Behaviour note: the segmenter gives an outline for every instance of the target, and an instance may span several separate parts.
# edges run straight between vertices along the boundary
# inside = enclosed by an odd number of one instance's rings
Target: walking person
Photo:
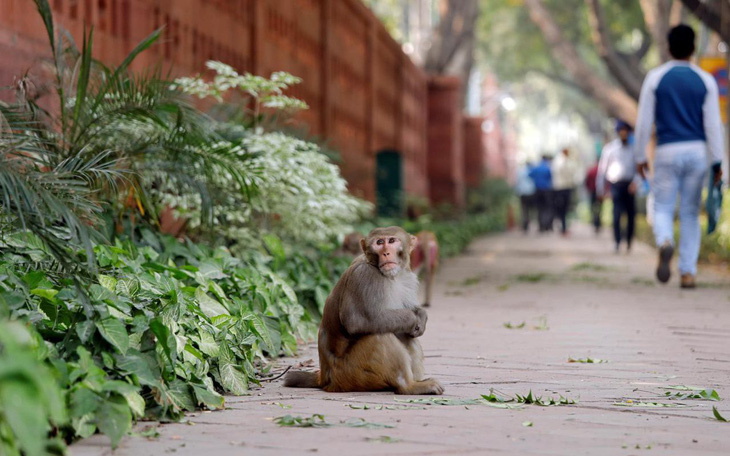
[[[603,198],[603,193],[599,194],[597,191],[597,179],[599,162],[597,161],[588,171],[584,181],[585,187],[589,195],[591,220],[596,235],[600,234],[602,224],[601,217]]]
[[[635,195],[638,186],[633,148],[629,141],[632,129],[630,125],[620,119],[616,125],[617,138],[604,146],[599,163],[596,181],[596,186],[598,194],[604,194],[605,183],[609,182],[613,205],[613,228],[616,253],[619,253],[622,236],[621,217],[625,213],[627,218],[625,238],[628,252],[630,252],[634,233],[636,210]]]
[[[520,197],[522,229],[525,234],[529,232],[530,215],[535,206],[535,185],[532,179],[530,178],[529,173],[531,167],[529,163],[526,163],[518,168],[516,177],[515,192]]]
[[[548,156],[543,156],[541,162],[530,170],[528,174],[533,181],[535,186],[535,202],[538,212],[538,226],[541,233],[552,230],[552,222],[553,218],[552,207],[553,203],[552,198],[552,176],[550,164]]]
[[[720,164],[723,156],[723,131],[718,98],[718,87],[712,76],[688,61],[695,50],[695,33],[688,25],[678,25],[670,30],[668,36],[669,50],[672,60],[650,71],[644,81],[640,95],[636,137],[635,159],[638,171],[643,178],[648,169],[646,150],[654,125],[656,126],[657,146],[655,155],[652,188],[654,196],[654,236],[660,252],[656,275],[659,282],[666,283],[671,275],[670,265],[674,252],[673,223],[677,194],[680,198],[679,210],[680,226],[679,257],[680,287],[694,289],[701,235],[699,217],[703,185],[708,171],[708,152],[712,165],[713,179],[719,180],[721,176]]]
[[[572,157],[568,148],[564,148],[561,153],[557,155],[552,164],[552,174],[553,192],[555,215],[559,220],[561,225],[561,234],[566,237],[568,233],[567,224],[567,218],[571,205],[571,199],[573,190],[576,184],[578,171],[578,166],[576,162]]]

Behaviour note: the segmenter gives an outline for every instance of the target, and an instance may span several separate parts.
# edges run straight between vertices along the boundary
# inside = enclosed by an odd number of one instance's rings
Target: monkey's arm
[[[405,334],[414,337],[418,337],[423,333],[422,320],[413,310],[407,309],[381,309],[377,311],[365,311],[362,305],[341,306],[340,319],[348,334],[355,335],[380,334],[384,333]]]
[[[379,276],[379,273],[371,274],[366,264],[354,270],[342,294],[339,309],[340,321],[349,334],[356,335],[390,333],[410,335],[416,337],[421,335],[425,326],[425,319],[417,312],[412,309],[402,308],[396,309],[388,308],[387,303],[393,298],[380,281],[385,279]]]

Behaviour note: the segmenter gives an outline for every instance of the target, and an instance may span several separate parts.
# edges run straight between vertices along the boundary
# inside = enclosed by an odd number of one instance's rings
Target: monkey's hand
[[[413,309],[413,311],[417,318],[417,322],[412,330],[408,335],[414,338],[420,337],[425,332],[427,319],[428,319],[427,312],[421,307],[417,307]]]

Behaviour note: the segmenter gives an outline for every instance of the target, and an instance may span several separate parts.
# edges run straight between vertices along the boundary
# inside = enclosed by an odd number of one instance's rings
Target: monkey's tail
[[[320,371],[315,372],[297,371],[289,371],[285,377],[284,382],[284,386],[289,387],[312,388],[320,388]]]

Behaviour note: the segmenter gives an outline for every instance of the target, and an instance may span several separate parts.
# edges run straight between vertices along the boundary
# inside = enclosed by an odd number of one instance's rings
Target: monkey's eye
[[[384,240],[382,239],[378,239],[376,242],[377,245],[382,245],[384,244]]]
[[[395,243],[395,238],[389,238],[389,244],[391,244]]]

